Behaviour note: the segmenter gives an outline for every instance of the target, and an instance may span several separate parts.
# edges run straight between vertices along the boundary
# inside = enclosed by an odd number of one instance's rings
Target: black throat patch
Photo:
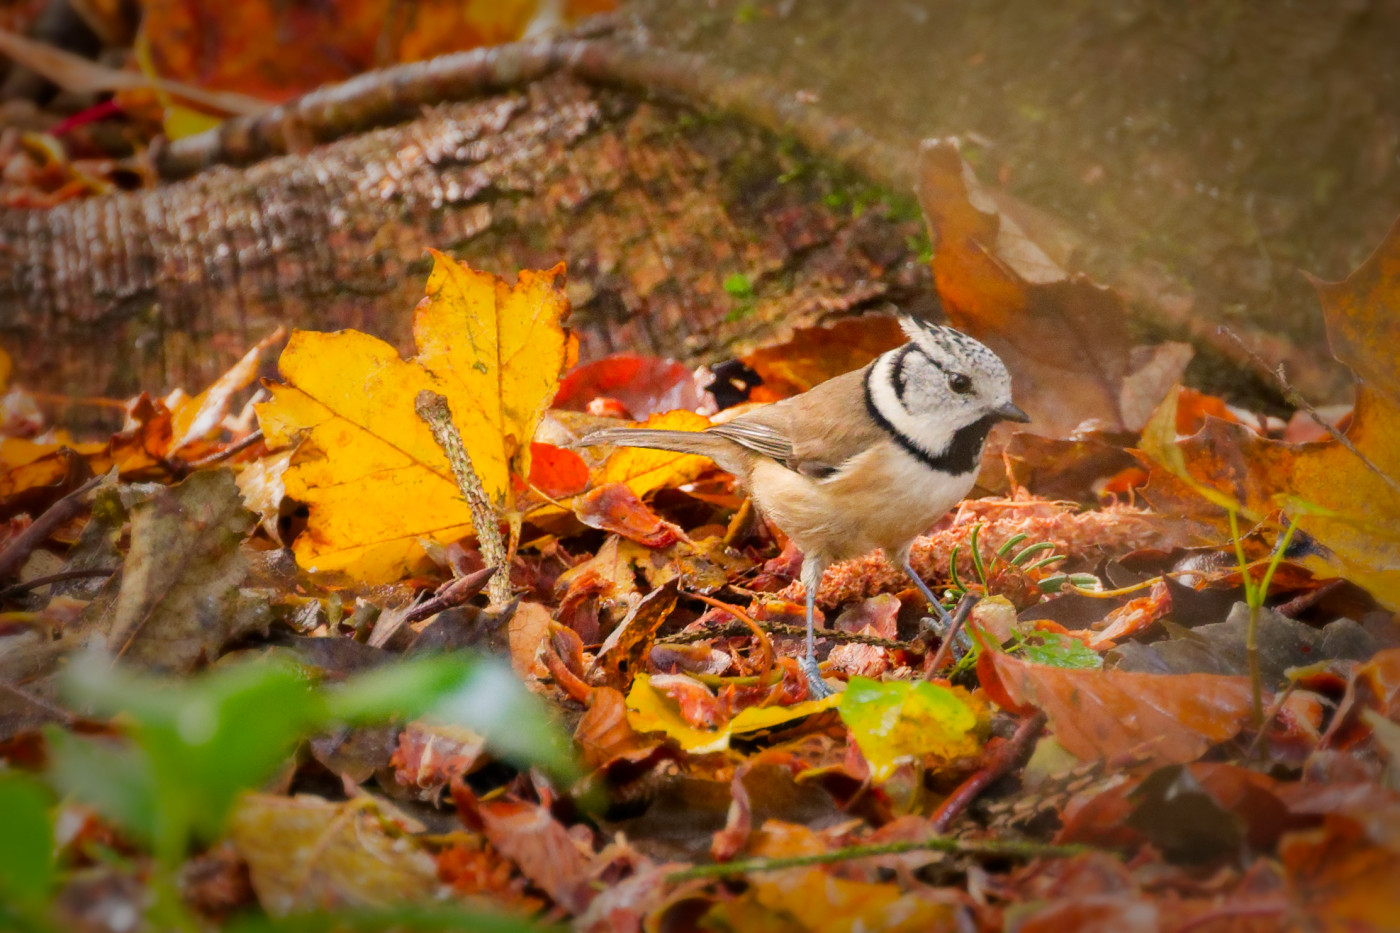
[[[940,453],[931,453],[899,430],[880,412],[874,402],[870,382],[875,370],[873,366],[867,373],[864,382],[864,402],[868,413],[878,426],[883,430],[905,450],[931,468],[952,475],[964,474],[976,470],[979,464],[982,448],[990,431],[999,419],[994,415],[987,415],[955,431],[946,449]],[[896,386],[897,395],[902,395]]]

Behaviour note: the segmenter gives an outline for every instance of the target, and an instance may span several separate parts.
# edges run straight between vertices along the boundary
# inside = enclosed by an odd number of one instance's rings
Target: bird
[[[942,619],[948,621],[937,597],[909,563],[912,543],[972,490],[987,436],[998,421],[1026,423],[1031,418],[1012,401],[1012,376],[996,353],[974,338],[952,328],[901,313],[898,321],[907,341],[861,368],[829,379],[800,394],[758,408],[698,432],[630,427],[605,428],[586,435],[574,445],[640,447],[703,455],[737,478],[762,516],[784,532],[803,554],[800,577],[806,597],[806,652],[800,663],[814,699],[832,695],[822,677],[815,653],[815,599],[824,571],[832,564],[879,550],[903,569]]]

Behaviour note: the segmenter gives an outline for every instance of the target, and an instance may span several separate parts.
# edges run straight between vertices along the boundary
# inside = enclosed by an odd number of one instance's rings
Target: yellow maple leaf
[[[293,546],[299,564],[316,572],[341,574],[363,582],[388,582],[410,573],[426,559],[419,541],[451,542],[471,531],[471,519],[445,456],[414,409],[417,395],[426,389],[445,396],[476,472],[489,498],[503,511],[513,503],[511,475],[528,476],[530,439],[556,388],[560,372],[570,362],[573,344],[561,326],[569,305],[557,280],[564,274],[562,264],[546,272],[522,271],[515,286],[430,250],[435,260],[425,298],[414,312],[414,339],[420,354],[407,362],[386,342],[361,332],[294,332],[278,364],[286,384],[268,384],[272,399],[256,408],[268,444],[279,446],[302,440],[283,478],[288,496],[309,505],[307,528]]]

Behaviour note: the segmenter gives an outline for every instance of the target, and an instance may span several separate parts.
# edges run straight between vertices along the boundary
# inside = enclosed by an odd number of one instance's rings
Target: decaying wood
[[[744,120],[717,118],[601,80],[623,55],[585,55],[606,45],[574,42],[571,61],[594,79],[586,82],[546,56],[532,69],[495,51],[470,91],[527,79],[523,86],[437,107],[399,101],[368,116],[376,121],[413,110],[417,119],[237,168],[219,164],[161,188],[68,204],[48,212],[0,212],[0,331],[23,377],[47,389],[115,394],[177,385],[195,387],[279,323],[326,329],[353,327],[383,335],[408,350],[409,310],[423,293],[425,246],[443,247],[474,266],[502,273],[568,260],[573,319],[585,358],[624,348],[697,360],[832,312],[893,302],[931,309],[928,274],[915,252],[922,225],[852,186],[855,177]],[[321,131],[282,112],[264,119],[262,132],[235,123],[215,149],[220,160],[239,150],[230,140],[254,138],[271,126],[302,140]],[[634,79],[650,81],[677,64],[652,53]]]

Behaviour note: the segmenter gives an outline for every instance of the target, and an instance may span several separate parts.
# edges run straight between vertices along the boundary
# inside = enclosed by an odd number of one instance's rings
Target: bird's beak
[[[1028,423],[1032,420],[1023,410],[1009,401],[994,409],[992,413],[997,416],[1000,420],[1022,423]]]

